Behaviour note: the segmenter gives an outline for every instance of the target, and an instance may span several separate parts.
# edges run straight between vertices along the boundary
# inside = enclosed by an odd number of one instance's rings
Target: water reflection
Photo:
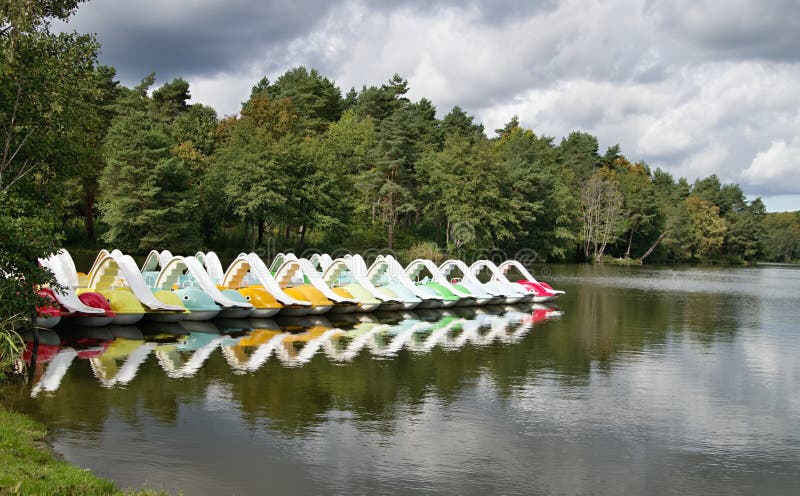
[[[451,351],[460,349],[469,343],[480,348],[495,343],[513,344],[521,340],[534,324],[562,316],[562,312],[553,306],[537,304],[487,308],[479,310],[432,310],[422,313],[343,315],[334,323],[323,317],[271,319],[223,319],[201,322],[159,323],[140,326],[115,326],[104,328],[67,328],[56,331],[43,331],[37,353],[31,397],[57,391],[75,360],[87,360],[92,374],[103,388],[125,387],[133,381],[144,363],[153,354],[163,374],[170,379],[195,377],[216,350],[220,350],[232,373],[239,375],[257,372],[272,358],[285,367],[300,367],[321,354],[334,363],[351,362],[365,350],[375,359],[395,357],[402,349],[419,354],[429,353],[436,347]],[[29,342],[26,357],[31,362],[33,344]]]
[[[797,494],[800,483],[796,468],[800,462],[800,336],[796,328],[800,270],[621,267],[555,267],[552,279],[569,292],[559,303],[563,316],[541,306],[355,316],[185,323],[44,335],[33,379],[28,385],[2,391],[0,399],[13,408],[26,411],[50,426],[56,449],[71,460],[125,485],[153,487],[188,494],[248,494],[264,492],[303,494],[532,494]]]

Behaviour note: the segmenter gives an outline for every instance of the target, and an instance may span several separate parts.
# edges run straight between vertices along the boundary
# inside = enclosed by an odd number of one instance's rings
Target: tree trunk
[[[643,262],[645,258],[649,256],[668,233],[670,231],[665,231],[660,234],[660,235],[644,254],[639,258],[640,262]]]
[[[395,215],[393,198],[393,194],[390,193],[387,211],[388,214],[387,247],[391,251],[393,248],[393,240],[395,219]]]
[[[305,248],[306,225],[304,221],[300,228],[300,238],[299,245],[301,251]]]
[[[631,229],[628,242],[627,249],[625,253],[625,259],[630,259],[630,255],[632,242],[633,234],[633,229]]]
[[[95,194],[94,189],[91,187],[86,189],[85,194],[86,209],[85,220],[85,228],[87,236],[90,240],[95,240],[94,225],[94,204]]]
[[[263,241],[264,227],[264,222],[263,218],[259,218],[257,221],[257,228],[258,232],[257,245],[261,246]]]

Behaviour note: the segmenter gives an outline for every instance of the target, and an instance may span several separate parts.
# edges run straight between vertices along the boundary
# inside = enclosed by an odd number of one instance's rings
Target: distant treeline
[[[112,67],[95,68],[95,111],[103,122],[82,139],[96,144],[74,174],[56,179],[57,188],[50,192],[62,206],[62,226],[74,244],[99,239],[101,244],[136,253],[162,247],[189,253],[200,247],[235,251],[268,245],[274,249],[392,248],[398,250],[426,247],[449,253],[496,249],[512,254],[524,248],[541,260],[597,261],[610,257],[662,262],[796,260],[799,236],[796,215],[768,216],[760,199],[748,202],[738,184],[722,184],[715,175],[691,183],[641,162],[629,162],[618,145],[600,153],[596,136],[576,131],[557,143],[553,138],[521,127],[516,116],[489,138],[483,126],[456,106],[440,120],[430,100],[409,101],[407,81],[397,75],[382,85],[342,93],[330,79],[303,67],[293,68],[272,82],[265,78],[255,84],[239,115],[219,119],[213,109],[201,104],[189,105],[190,85],[180,77],[152,91],[153,74],[133,89],[117,84]]]
[[[253,88],[239,115],[219,119],[212,107],[189,103],[190,85],[180,77],[152,91],[154,74],[133,89],[120,86],[111,67],[94,68],[93,109],[101,122],[75,138],[93,144],[72,173],[51,178],[47,194],[62,208],[58,230],[68,232],[71,244],[99,243],[135,253],[162,247],[189,253],[200,247],[236,251],[269,245],[274,249],[317,247],[324,250],[382,248],[402,250],[425,247],[449,253],[491,249],[514,253],[524,248],[542,260],[599,261],[609,256],[659,262],[796,260],[799,236],[797,214],[767,215],[760,199],[748,202],[738,184],[722,184],[715,175],[691,183],[641,162],[630,162],[616,145],[600,154],[596,136],[576,131],[557,143],[553,138],[521,127],[516,116],[489,138],[483,126],[457,106],[439,120],[430,100],[409,101],[407,81],[396,75],[385,84],[342,93],[331,80],[302,66],[288,71],[273,82],[263,78]]]

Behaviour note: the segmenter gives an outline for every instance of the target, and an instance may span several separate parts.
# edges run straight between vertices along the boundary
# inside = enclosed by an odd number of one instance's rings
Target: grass
[[[0,381],[4,380],[7,374],[13,371],[18,361],[25,343],[14,328],[14,323],[18,321],[17,315],[0,320]]]
[[[608,255],[603,255],[600,260],[595,263],[603,263],[621,265],[642,265],[642,261],[639,259],[631,258],[627,259],[621,258],[616,258],[612,256]]]
[[[21,414],[0,407],[0,495],[143,495],[155,495],[166,494],[148,490],[142,491],[122,491],[109,481],[95,476],[89,471],[70,464],[60,459],[50,449],[45,442],[46,430],[44,426]]]

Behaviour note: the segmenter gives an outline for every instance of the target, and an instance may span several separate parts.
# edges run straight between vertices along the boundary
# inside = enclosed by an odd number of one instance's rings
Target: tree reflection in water
[[[403,389],[423,390],[433,384],[419,384],[421,370],[438,370],[437,375],[423,374],[432,383],[443,377],[470,377],[480,348],[518,344],[536,324],[560,316],[562,312],[549,305],[521,305],[477,310],[464,309],[381,315],[341,316],[334,323],[325,318],[224,320],[163,325],[139,328],[132,326],[114,327],[101,331],[94,329],[70,329],[44,335],[45,341],[59,344],[41,345],[30,392],[44,412],[53,411],[55,423],[69,425],[71,418],[83,425],[99,425],[108,412],[119,409],[134,417],[136,406],[143,403],[163,417],[177,411],[177,403],[202,396],[216,380],[228,384],[247,416],[270,412],[308,411],[298,419],[310,419],[336,402],[339,391],[349,404],[355,396],[363,398],[364,404],[391,403]],[[72,408],[92,403],[94,415],[82,416]],[[300,400],[304,388],[310,399]],[[287,398],[292,398],[296,405],[286,405]],[[265,369],[270,375],[265,384]],[[322,378],[314,384],[312,377]],[[285,394],[291,388],[296,394]]]

